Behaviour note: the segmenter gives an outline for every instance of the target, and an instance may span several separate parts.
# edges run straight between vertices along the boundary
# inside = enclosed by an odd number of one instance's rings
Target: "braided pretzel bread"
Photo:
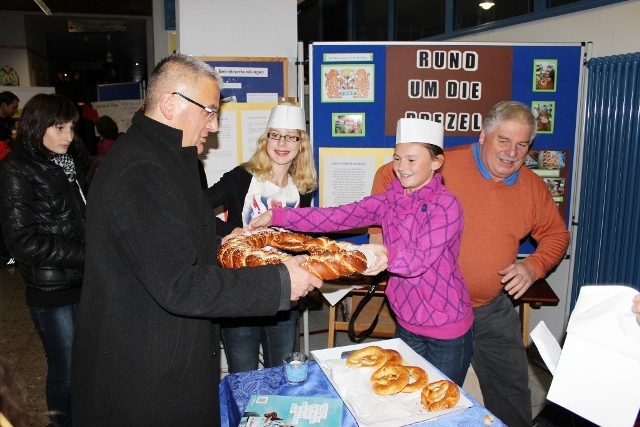
[[[452,408],[457,404],[460,398],[460,395],[458,387],[453,381],[441,380],[429,384],[421,393],[421,402],[429,412]]]
[[[382,395],[389,395],[397,393],[403,390],[407,385],[409,381],[409,371],[407,367],[400,365],[386,364],[371,375],[370,380],[374,393]]]
[[[263,249],[268,246],[286,251],[297,252],[306,252],[310,254],[300,266],[323,280],[330,280],[357,273],[361,273],[367,269],[367,261],[365,256],[362,252],[345,250],[349,243],[334,241],[325,237],[316,238],[297,233],[268,230],[255,233],[235,236],[224,243],[218,251],[217,258],[220,265],[227,268],[238,268],[246,266],[256,266],[281,263],[292,256],[290,254]]]

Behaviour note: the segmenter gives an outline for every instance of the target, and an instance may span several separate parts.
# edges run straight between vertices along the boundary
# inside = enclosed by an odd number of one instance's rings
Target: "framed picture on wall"
[[[331,64],[331,65],[321,65],[323,78],[321,80],[323,87],[321,92],[322,96],[322,102],[374,102],[374,65],[370,64]]]
[[[533,101],[532,106],[532,111],[537,123],[537,134],[552,134],[554,129],[555,117],[556,112],[555,109],[555,101]]]
[[[533,91],[555,92],[557,83],[557,59],[534,59],[533,80]]]
[[[350,137],[365,136],[365,113],[332,113],[332,123],[333,127],[332,132],[332,136],[343,137]]]

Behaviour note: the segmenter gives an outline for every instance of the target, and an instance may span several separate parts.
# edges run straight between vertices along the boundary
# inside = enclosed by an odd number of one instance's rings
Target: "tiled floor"
[[[26,400],[27,424],[34,427],[47,426],[48,420],[45,396],[45,384],[47,369],[45,354],[40,339],[27,310],[24,294],[25,288],[20,273],[16,267],[0,268],[0,359],[7,364],[14,374],[14,381],[21,386],[22,391]]]
[[[29,426],[37,427],[46,425],[48,421],[45,398],[46,361],[41,342],[27,311],[24,296],[24,284],[16,267],[0,269],[0,359],[6,362],[14,373],[16,382],[20,384],[26,400]],[[532,409],[534,418],[546,404],[546,396],[551,380],[550,374],[544,369],[530,362],[530,388],[532,392]],[[310,350],[327,348],[328,336],[328,306],[324,305],[321,310],[309,310]],[[477,400],[482,402],[482,398],[474,372],[471,368],[463,388]],[[336,346],[352,345],[346,332],[336,332]],[[320,298],[316,291],[307,297],[306,303],[317,308]],[[378,341],[374,338],[364,342]]]

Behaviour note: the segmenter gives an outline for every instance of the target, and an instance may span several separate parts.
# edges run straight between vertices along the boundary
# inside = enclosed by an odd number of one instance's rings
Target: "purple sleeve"
[[[373,225],[379,225],[383,214],[384,206],[384,195],[378,195],[365,198],[358,202],[336,207],[322,208],[292,208],[274,209],[271,225],[303,232],[331,232]]]

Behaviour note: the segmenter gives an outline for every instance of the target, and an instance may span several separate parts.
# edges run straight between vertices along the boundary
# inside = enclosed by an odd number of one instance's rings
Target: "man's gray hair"
[[[166,91],[175,91],[179,85],[195,86],[201,78],[206,78],[215,80],[219,87],[222,87],[223,81],[214,68],[202,61],[194,57],[178,53],[175,53],[161,60],[150,75],[147,90],[147,95],[145,103],[145,110],[150,111],[156,107],[161,94]]]
[[[536,136],[537,125],[536,120],[529,107],[519,102],[513,101],[503,101],[494,105],[485,118],[482,126],[485,132],[488,133],[492,131],[496,126],[509,121],[516,122],[530,127],[531,131],[530,144]]]

